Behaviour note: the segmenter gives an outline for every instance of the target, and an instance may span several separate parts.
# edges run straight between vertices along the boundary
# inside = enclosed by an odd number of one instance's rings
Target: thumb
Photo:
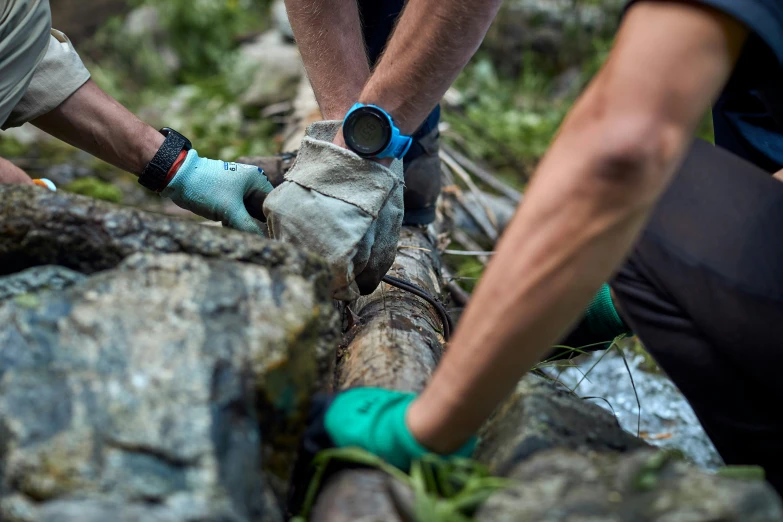
[[[266,221],[263,211],[263,205],[267,196],[274,188],[261,168],[257,168],[258,172],[251,175],[243,199],[247,212],[254,218],[264,222]]]
[[[261,225],[259,222],[252,218],[243,205],[226,216],[226,218],[222,221],[223,225],[234,229],[259,235],[265,238],[265,234]]]

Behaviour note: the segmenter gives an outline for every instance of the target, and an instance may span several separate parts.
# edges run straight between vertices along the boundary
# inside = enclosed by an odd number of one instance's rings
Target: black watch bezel
[[[187,151],[191,150],[192,146],[191,142],[181,134],[171,128],[165,127],[159,131],[165,138],[163,143],[139,177],[139,183],[146,188],[159,193],[166,185],[166,181],[169,172],[183,150]]]
[[[366,106],[355,109],[345,120],[343,127],[343,137],[348,148],[359,156],[365,158],[373,158],[385,150],[390,144],[393,138],[393,130],[392,125],[387,116],[380,110],[374,107]],[[386,134],[386,138],[383,144],[377,149],[371,150],[359,144],[356,139],[355,126],[359,118],[371,116],[381,123],[383,129]]]

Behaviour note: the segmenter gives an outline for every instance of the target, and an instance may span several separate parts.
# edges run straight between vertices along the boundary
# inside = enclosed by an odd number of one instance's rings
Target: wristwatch
[[[387,158],[391,157],[400,159],[406,154],[412,143],[412,137],[402,135],[395,125],[391,116],[378,106],[356,103],[347,113],[343,122],[343,136],[347,147],[358,155],[365,158]]]
[[[165,140],[152,159],[147,165],[139,177],[139,183],[145,187],[156,192],[160,192],[166,185],[166,180],[169,172],[183,150],[188,152],[192,147],[191,142],[181,134],[167,127],[158,131],[165,136]]]

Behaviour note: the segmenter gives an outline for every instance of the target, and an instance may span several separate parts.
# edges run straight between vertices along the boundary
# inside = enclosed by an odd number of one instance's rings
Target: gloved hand
[[[305,443],[310,453],[314,455],[319,450],[330,446],[343,447],[359,447],[376,455],[402,470],[407,471],[413,461],[430,452],[415,439],[407,427],[405,417],[408,408],[415,398],[415,394],[376,388],[353,388],[328,399],[322,398],[315,408],[315,418],[311,418]],[[475,446],[475,440],[471,440],[452,455],[470,457]]]
[[[403,183],[402,162],[395,160],[389,168],[361,157],[332,143],[341,121],[325,121],[312,124],[308,129],[294,165],[285,175],[285,181],[272,192],[263,204],[271,237],[303,247],[325,258],[334,276],[332,288],[333,297],[342,300],[352,300],[375,289],[394,261],[403,215]]]
[[[257,218],[263,218],[261,207],[265,197],[274,189],[261,168],[254,166],[208,159],[199,157],[196,150],[192,149],[170,182],[160,193],[164,197],[168,197],[179,206],[208,219],[221,222],[226,226],[239,230],[263,235],[263,227],[250,215],[249,207]]]

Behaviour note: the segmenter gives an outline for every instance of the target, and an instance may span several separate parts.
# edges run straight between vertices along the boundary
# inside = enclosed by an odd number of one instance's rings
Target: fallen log
[[[403,391],[420,391],[425,386],[443,352],[443,328],[436,310],[424,300],[400,289],[383,283],[375,292],[350,304],[347,314],[352,322],[345,334],[343,347],[338,354],[334,385],[336,391],[358,386],[374,386]],[[368,470],[343,470],[327,480],[314,507],[310,520],[316,522],[367,521],[390,522],[406,520],[398,511],[392,491],[393,479],[380,471]],[[398,254],[389,274],[416,284],[434,296],[441,294],[440,261],[433,240],[425,230],[404,226],[398,248]]]

